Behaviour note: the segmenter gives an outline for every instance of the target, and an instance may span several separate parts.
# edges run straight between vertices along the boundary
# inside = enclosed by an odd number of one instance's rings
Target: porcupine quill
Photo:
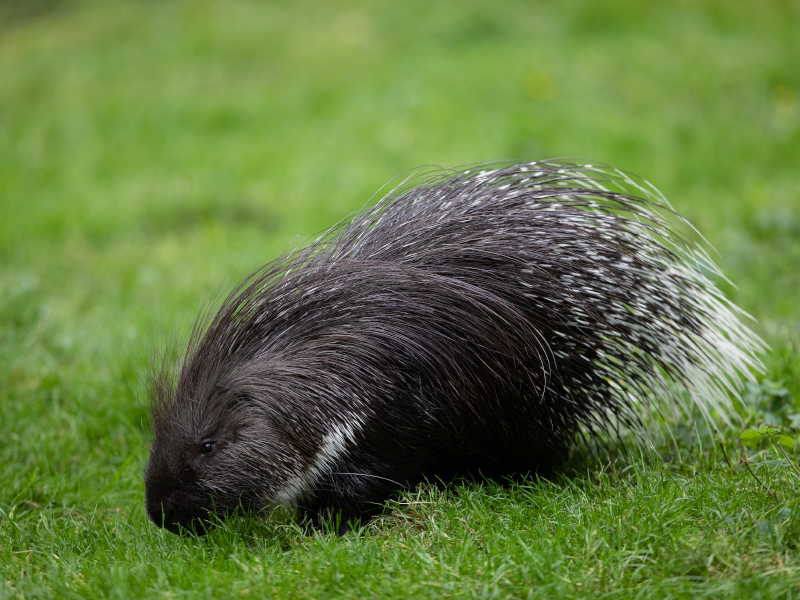
[[[437,171],[408,181],[347,223],[255,271],[224,302],[214,318],[197,322],[177,371],[167,364],[154,372],[150,395],[153,442],[145,474],[147,514],[170,531],[205,530],[214,515],[284,505],[319,525],[326,515],[338,514],[342,533],[398,491],[430,478],[450,478],[467,472],[499,477],[515,473],[549,473],[565,461],[577,439],[639,426],[646,407],[686,409],[684,395],[706,416],[731,414],[731,400],[761,366],[762,342],[738,320],[741,313],[705,275],[722,276],[705,251],[686,242],[663,218],[672,209],[656,191],[619,170],[553,160],[502,167],[487,166]]]

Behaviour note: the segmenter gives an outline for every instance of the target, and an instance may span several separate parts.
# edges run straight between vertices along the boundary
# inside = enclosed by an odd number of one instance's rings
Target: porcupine
[[[406,182],[346,223],[257,270],[227,298],[214,318],[198,321],[177,369],[156,368],[151,389],[152,446],[145,472],[147,513],[155,523],[175,532],[208,527],[212,515],[284,505],[319,526],[326,515],[338,515],[340,533],[371,514],[396,492],[431,478],[445,479],[468,473],[497,477],[515,473],[547,474],[563,463],[577,439],[639,426],[645,407],[681,406],[686,396],[704,413],[730,414],[731,399],[760,366],[761,341],[739,321],[739,313],[705,274],[720,274],[704,250],[687,242],[663,216],[673,211],[659,193],[618,170],[547,160],[504,167],[487,166],[438,171]]]

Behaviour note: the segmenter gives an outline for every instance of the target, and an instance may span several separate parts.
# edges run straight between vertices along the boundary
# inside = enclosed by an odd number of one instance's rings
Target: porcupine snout
[[[151,521],[158,526],[175,533],[179,532],[179,524],[176,518],[179,492],[176,488],[175,481],[159,453],[153,452],[147,466],[146,475],[145,505],[147,514]]]

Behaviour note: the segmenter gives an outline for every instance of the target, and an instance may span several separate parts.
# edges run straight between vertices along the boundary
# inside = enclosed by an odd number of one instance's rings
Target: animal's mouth
[[[160,502],[153,501],[147,503],[147,510],[148,516],[153,523],[175,534],[184,535],[190,534],[199,535],[206,535],[214,526],[209,512],[205,509],[189,512],[184,509],[179,508],[170,497]]]
[[[214,526],[211,520],[207,517],[195,517],[188,519],[181,519],[175,518],[174,513],[166,511],[162,514],[162,518],[158,521],[153,520],[154,523],[172,533],[180,535],[206,535]]]
[[[172,533],[180,535],[206,535],[214,526],[210,520],[206,518],[194,518],[187,522],[173,521],[168,525],[164,525],[164,528]]]

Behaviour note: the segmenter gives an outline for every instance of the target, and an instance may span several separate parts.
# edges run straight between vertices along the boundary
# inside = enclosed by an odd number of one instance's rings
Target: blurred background
[[[790,360],[800,319],[800,3],[795,0],[556,1],[452,2],[121,0],[0,2],[0,396],[4,435],[15,442],[0,451],[7,482],[25,465],[89,480],[142,445],[136,425],[145,419],[139,388],[149,346],[190,321],[213,290],[229,288],[239,277],[282,251],[294,238],[319,232],[363,205],[377,189],[397,174],[422,164],[455,165],[499,158],[533,159],[575,157],[630,170],[655,184],[719,251],[718,261],[737,287],[721,282],[730,298],[758,319],[757,331]],[[70,492],[61,479],[53,479],[49,493]],[[133,477],[131,494],[142,493]]]

